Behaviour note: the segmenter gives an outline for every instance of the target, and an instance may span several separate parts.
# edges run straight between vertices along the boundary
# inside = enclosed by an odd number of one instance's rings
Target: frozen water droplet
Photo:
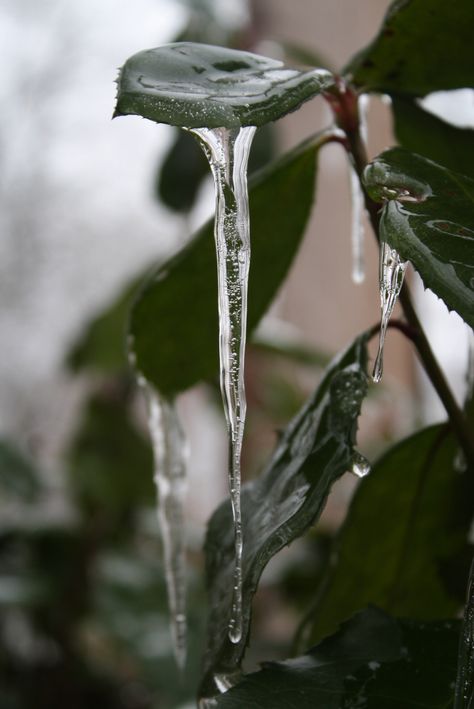
[[[360,478],[366,477],[370,473],[371,469],[370,464],[366,458],[356,451],[353,455],[352,462],[351,472],[355,475]]]
[[[244,365],[247,311],[248,277],[250,262],[250,242],[247,179],[247,165],[252,140],[256,129],[251,126],[238,129],[219,128],[215,129],[200,128],[190,131],[198,137],[208,158],[215,182],[216,200],[215,234],[218,275],[220,377],[221,389],[229,436],[229,485],[234,524],[235,565],[232,607],[229,625],[229,638],[234,643],[238,643],[242,636],[242,561],[243,547],[240,496],[241,480],[241,452],[246,412],[246,403],[244,383]]]
[[[381,243],[379,270],[379,280],[381,307],[381,320],[379,341],[379,345],[373,372],[373,380],[377,383],[381,380],[383,372],[383,351],[387,327],[392,313],[403,284],[406,267],[406,261],[403,261],[396,250],[390,247],[385,241]]]
[[[163,397],[148,384],[144,378],[140,376],[139,381],[145,392],[148,406],[148,422],[154,456],[154,479],[157,491],[158,503],[158,518],[162,540],[171,629],[175,657],[179,667],[184,670],[187,648],[185,531],[183,506],[186,490],[186,467],[187,447],[174,403]]]
[[[455,471],[461,474],[467,472],[467,463],[465,455],[463,449],[458,449],[454,457],[453,462],[453,467]]]

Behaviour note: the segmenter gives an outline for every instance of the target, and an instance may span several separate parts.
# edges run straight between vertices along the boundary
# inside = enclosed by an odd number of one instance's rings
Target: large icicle
[[[359,284],[365,280],[365,264],[364,241],[365,236],[363,219],[364,213],[364,196],[360,185],[358,176],[354,168],[350,166],[351,210],[352,208],[351,221],[351,237],[352,259],[352,279],[354,283]]]
[[[365,238],[364,211],[364,196],[357,173],[352,165],[350,171],[351,215],[351,238],[352,260],[352,279],[354,283],[359,284],[365,280],[365,250],[364,246]],[[368,135],[367,116],[369,101],[369,94],[361,94],[358,100],[358,105],[360,133],[363,142],[366,144]]]
[[[242,557],[243,547],[240,496],[241,479],[240,464],[246,409],[244,382],[244,361],[246,334],[248,277],[250,261],[250,245],[247,176],[248,157],[255,128],[251,126],[238,129],[219,128],[215,129],[201,128],[192,131],[200,139],[209,161],[214,178],[216,195],[215,238],[217,255],[218,277],[220,375],[221,389],[229,435],[229,484],[234,523],[235,562],[233,598],[229,628],[229,637],[234,644],[240,641],[242,633]]]
[[[403,261],[396,250],[390,247],[384,240],[381,244],[380,256],[379,273],[380,296],[381,302],[381,321],[378,352],[376,358],[373,373],[373,380],[378,383],[381,380],[383,372],[383,351],[386,332],[391,315],[402,287],[407,263]]]
[[[157,490],[158,502],[158,517],[162,539],[164,562],[170,617],[170,625],[175,657],[179,667],[184,670],[187,648],[186,602],[186,559],[185,546],[184,501],[186,490],[186,468],[187,446],[174,403],[158,393],[144,379],[139,380],[146,394],[148,407],[148,421],[154,456],[154,479]]]

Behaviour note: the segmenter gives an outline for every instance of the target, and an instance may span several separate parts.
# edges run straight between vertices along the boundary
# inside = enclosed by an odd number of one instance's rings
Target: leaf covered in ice
[[[241,642],[232,644],[223,630],[228,624],[232,597],[234,558],[232,513],[229,500],[222,504],[211,518],[206,539],[207,577],[210,596],[209,638],[205,664],[205,676],[202,688],[204,696],[215,694],[214,676],[235,673],[243,656],[248,639],[250,622],[251,602],[261,574],[268,561],[281,549],[306,531],[319,517],[333,483],[345,473],[359,456],[354,449],[358,415],[367,389],[366,363],[367,359],[366,338],[362,335],[341,355],[330,364],[317,390],[288,426],[267,466],[259,478],[242,487],[242,505],[244,546],[243,557],[243,633]]]
[[[206,127],[211,128],[223,127],[260,126],[280,118],[333,84],[333,76],[325,69],[314,69],[303,71],[288,68],[280,61],[243,51],[190,42],[178,42],[139,52],[128,59],[119,73],[117,103],[114,116],[133,114],[158,122],[188,128]]]
[[[375,201],[384,202],[380,223],[381,238],[399,253],[402,259],[410,261],[419,273],[425,285],[443,300],[450,310],[455,310],[470,326],[474,328],[474,180],[401,148],[393,148],[382,153],[365,169],[364,180],[368,192]]]

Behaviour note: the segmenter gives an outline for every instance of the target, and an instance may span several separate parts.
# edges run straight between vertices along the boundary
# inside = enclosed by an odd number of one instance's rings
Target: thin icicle
[[[214,176],[216,195],[215,235],[218,271],[218,286],[220,373],[221,389],[229,435],[229,484],[234,523],[235,562],[231,616],[229,624],[229,637],[234,644],[240,641],[242,634],[242,559],[243,547],[240,496],[241,480],[241,452],[246,411],[246,403],[244,383],[244,362],[246,335],[248,278],[250,259],[250,242],[247,179],[247,163],[255,127],[245,127],[240,129],[219,128],[215,129],[201,128],[192,130],[202,143]]]
[[[350,167],[351,216],[351,237],[352,259],[352,279],[354,283],[359,284],[365,281],[365,250],[364,246],[365,238],[364,211],[364,196],[359,179],[354,167]],[[368,130],[367,125],[367,115],[369,100],[368,94],[362,94],[358,100],[358,105],[360,134],[364,145],[367,141]]]
[[[142,379],[140,383],[145,391],[148,405],[148,421],[154,456],[154,479],[157,490],[158,502],[158,517],[162,539],[164,562],[170,617],[170,623],[174,652],[178,666],[184,670],[187,648],[186,600],[186,559],[185,548],[184,501],[186,490],[186,467],[187,447],[174,403],[161,395]]]
[[[352,279],[354,283],[359,284],[365,281],[365,258],[364,247],[365,235],[363,218],[364,216],[364,196],[360,185],[358,176],[354,168],[350,166],[351,210],[352,208],[351,223],[352,270]]]
[[[383,352],[386,332],[391,315],[403,284],[407,262],[402,260],[397,251],[389,246],[386,242],[382,242],[380,251],[379,278],[381,306],[381,320],[378,352],[375,362],[373,373],[373,381],[378,382],[381,380],[383,372]]]

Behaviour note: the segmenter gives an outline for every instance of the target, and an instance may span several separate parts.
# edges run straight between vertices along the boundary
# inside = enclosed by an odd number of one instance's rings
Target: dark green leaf
[[[453,706],[452,697],[456,663],[456,650],[459,632],[459,622],[442,622],[420,623],[415,621],[397,620],[374,608],[369,608],[343,625],[337,633],[303,655],[283,662],[266,662],[261,671],[248,675],[236,686],[217,699],[216,706],[220,709],[308,709],[448,709]]]
[[[86,368],[109,373],[121,373],[128,367],[125,341],[128,316],[133,298],[144,278],[143,273],[140,278],[136,278],[132,281],[112,304],[107,306],[86,328],[72,348],[67,357],[66,363],[74,371],[79,371]]]
[[[259,478],[242,488],[242,502],[244,550],[243,555],[243,637],[238,644],[231,643],[224,629],[228,627],[232,596],[234,557],[232,514],[229,501],[220,506],[211,519],[206,540],[207,576],[210,595],[209,643],[205,664],[206,675],[203,684],[203,694],[208,695],[215,693],[214,674],[234,674],[242,658],[248,639],[252,598],[265,565],[281,549],[303,533],[318,519],[333,483],[352,467],[357,420],[367,387],[366,368],[366,340],[363,335],[343,354],[332,362],[316,392],[289,425],[267,467]]]
[[[202,149],[192,135],[182,130],[178,130],[176,137],[162,165],[159,169],[156,184],[156,197],[168,207],[179,212],[188,212],[194,204],[200,186],[204,178],[209,175],[209,166]]]
[[[454,709],[471,709],[474,705],[474,561],[471,565],[469,577],[467,600],[465,610],[459,645],[458,667]]]
[[[374,466],[371,474],[361,481],[352,501],[349,512],[336,544],[333,564],[327,575],[312,616],[312,626],[304,641],[305,645],[316,641],[335,630],[340,623],[357,611],[372,603],[396,615],[425,619],[454,616],[463,601],[451,594],[451,588],[456,585],[450,564],[468,549],[467,536],[474,510],[474,483],[470,474],[455,471],[453,465],[458,446],[446,426],[434,426],[415,434],[389,450]],[[461,565],[459,586],[465,587],[467,568]],[[444,577],[448,576],[449,588]]]
[[[259,126],[275,120],[296,109],[303,103],[334,83],[332,75],[324,69],[314,69],[303,72],[285,67],[282,62],[246,52],[203,44],[180,42],[140,52],[127,60],[119,75],[117,104],[114,116],[133,114],[158,122],[189,128],[203,127],[214,128],[220,127]]]
[[[201,380],[211,378],[218,373],[217,273],[212,221],[210,221],[187,247],[167,263],[160,267],[145,287],[132,309],[130,331],[133,337],[132,346],[138,370],[165,395],[171,395],[186,389]],[[282,161],[264,171],[250,185],[250,204],[252,255],[249,282],[248,330],[252,330],[265,312],[286,274],[302,238],[314,197],[316,166],[314,144],[290,154]]]
[[[434,91],[470,87],[474,87],[474,53],[472,49],[472,29],[474,25],[474,3],[470,0],[457,0],[453,4],[442,0],[396,0],[391,6],[378,34],[371,44],[356,55],[344,70],[357,86],[363,86],[366,90],[422,96]]]
[[[117,388],[111,387],[93,395],[86,408],[80,428],[74,440],[69,454],[73,489],[80,502],[88,509],[102,509],[108,514],[120,516],[137,505],[154,500],[153,471],[152,452],[149,444],[135,426],[130,417],[130,403],[125,395]]]
[[[402,258],[411,262],[420,275],[425,285],[443,300],[450,310],[455,310],[470,326],[474,328],[474,181],[402,148],[394,148],[381,154],[365,169],[364,180],[368,191],[376,201],[387,199],[381,215],[380,228],[381,238],[398,251]]]
[[[414,100],[397,97],[393,97],[392,102],[395,133],[398,141],[404,148],[421,154],[425,157],[437,162],[450,169],[474,178],[474,130],[466,128],[459,128],[448,123],[420,107]]]
[[[9,442],[5,440],[0,440],[0,500],[5,497],[10,499],[15,498],[25,502],[34,502],[38,497],[41,491],[42,486],[39,474],[31,461]]]

